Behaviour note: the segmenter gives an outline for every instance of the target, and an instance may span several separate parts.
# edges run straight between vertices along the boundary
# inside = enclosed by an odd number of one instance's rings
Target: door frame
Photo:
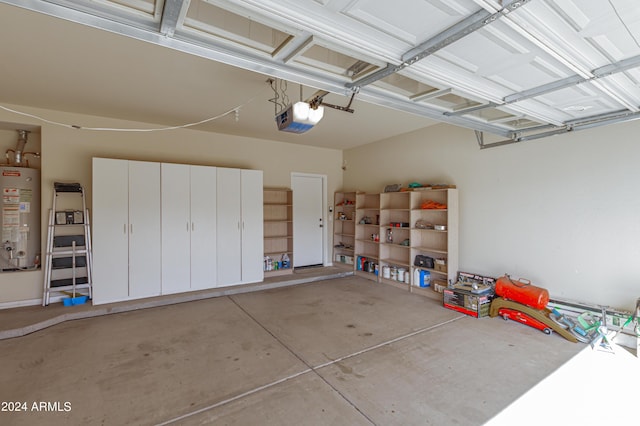
[[[329,224],[327,214],[327,175],[309,173],[295,172],[291,172],[291,188],[294,188],[293,182],[296,177],[312,177],[321,179],[322,185],[322,221],[323,225],[322,230],[322,262],[323,266],[331,266],[331,262],[326,261],[330,258],[328,255],[328,230]],[[293,206],[293,207],[295,211],[295,206]]]

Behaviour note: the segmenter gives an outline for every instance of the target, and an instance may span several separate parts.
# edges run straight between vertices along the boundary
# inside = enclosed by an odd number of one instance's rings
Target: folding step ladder
[[[91,244],[89,218],[83,187],[78,183],[63,183],[55,182],[52,208],[49,213],[48,232],[45,266],[43,301],[43,306],[49,305],[52,296],[69,296],[75,298],[79,296],[87,296],[92,299],[92,267]],[[60,204],[64,205],[65,210],[58,210]]]

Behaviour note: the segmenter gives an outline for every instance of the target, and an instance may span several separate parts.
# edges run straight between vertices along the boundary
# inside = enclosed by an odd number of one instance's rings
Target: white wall
[[[42,248],[46,244],[47,212],[51,208],[53,182],[58,181],[80,182],[86,189],[88,206],[91,207],[91,160],[94,156],[152,161],[159,161],[264,170],[264,186],[287,187],[291,186],[291,172],[327,175],[327,190],[330,195],[342,186],[342,151],[311,147],[251,138],[245,138],[186,129],[157,132],[119,132],[78,130],[49,124],[0,110],[0,123],[16,123],[41,127],[41,134],[32,136],[37,140],[42,154],[41,165],[42,193]],[[44,274],[40,271],[0,273],[0,304],[5,307],[24,304],[42,297]],[[142,128],[155,127],[148,124],[17,106],[10,107],[51,120],[88,127]],[[10,148],[14,147],[18,134],[11,130],[0,131],[0,142],[9,138]],[[325,256],[330,260],[330,243],[328,243]]]
[[[496,276],[507,273],[514,277],[527,278],[550,291],[552,297],[556,297],[632,310],[640,293],[640,147],[638,140],[640,121],[615,125],[496,148],[480,150],[473,131],[442,124],[381,142],[345,151],[347,170],[344,175],[344,189],[379,192],[390,183],[450,183],[458,186],[460,198],[460,270]]]

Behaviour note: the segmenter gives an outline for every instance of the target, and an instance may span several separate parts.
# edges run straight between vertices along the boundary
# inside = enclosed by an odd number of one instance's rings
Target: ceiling
[[[203,130],[344,150],[446,121],[476,131],[482,147],[481,132],[494,134],[509,143],[640,118],[640,11],[635,0],[405,0],[393,3],[387,0],[29,0],[0,0],[0,36],[5,41],[0,47],[3,82],[0,103],[31,106],[153,123],[159,126],[177,126],[217,117],[193,127]],[[325,105],[325,118],[306,134],[278,132],[274,117],[290,102],[313,99]],[[278,104],[269,101],[278,96]],[[68,123],[83,127],[86,123]]]

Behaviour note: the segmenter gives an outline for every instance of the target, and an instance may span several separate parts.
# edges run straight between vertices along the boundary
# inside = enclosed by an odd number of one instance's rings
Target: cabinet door
[[[241,278],[243,283],[258,282],[263,280],[263,250],[264,246],[263,229],[263,173],[259,170],[241,170],[241,177],[242,237],[241,251],[242,268]]]
[[[241,283],[241,224],[240,169],[217,168],[217,226],[218,286],[225,286]]]
[[[162,163],[161,168],[161,220],[162,230],[161,234],[162,242],[161,248],[162,258],[162,283],[161,288],[162,294],[169,294],[188,291],[191,289],[190,280],[190,233],[191,229],[190,212],[190,166],[186,165]]]
[[[93,158],[92,195],[92,216],[93,304],[100,304],[126,300],[129,296],[128,271],[128,162],[124,160],[117,160],[98,158]]]
[[[161,291],[161,236],[160,197],[160,163],[129,161],[129,294],[131,298],[139,298],[160,295]]]
[[[217,280],[216,205],[216,191],[217,171],[215,167],[197,166],[191,166],[191,289],[196,290],[216,287]]]

